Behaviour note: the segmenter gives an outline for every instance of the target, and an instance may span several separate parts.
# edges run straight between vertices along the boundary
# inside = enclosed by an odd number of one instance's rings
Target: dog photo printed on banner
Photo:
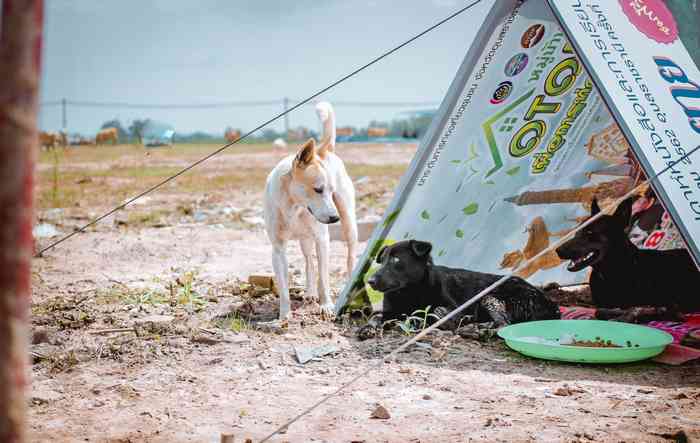
[[[552,244],[587,218],[594,196],[603,208],[631,190],[644,177],[629,151],[629,145],[594,87],[583,66],[544,0],[531,0],[518,5],[494,27],[481,29],[483,51],[473,60],[470,74],[456,79],[459,97],[446,112],[446,118],[434,137],[426,137],[411,165],[412,175],[397,195],[356,271],[355,277],[338,299],[337,312],[363,292],[367,277],[376,266],[372,259],[382,245],[410,238],[432,243],[432,259],[438,265],[498,274],[508,273]],[[534,284],[587,282],[587,271],[569,272],[556,253],[552,251],[517,273]],[[371,303],[376,306],[379,294],[367,287]],[[442,106],[451,106],[446,98]]]

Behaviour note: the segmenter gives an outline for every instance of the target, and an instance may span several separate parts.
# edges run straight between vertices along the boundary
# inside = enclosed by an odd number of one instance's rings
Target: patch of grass
[[[182,305],[188,306],[196,311],[201,310],[207,303],[203,296],[196,291],[194,287],[194,283],[196,276],[196,271],[187,271],[182,274],[172,282],[169,284],[171,304]]]
[[[227,316],[222,317],[214,321],[214,326],[219,329],[231,331],[235,333],[239,333],[251,329],[250,321],[242,316],[237,311]]]
[[[420,332],[428,326],[428,319],[433,318],[439,320],[438,316],[430,312],[431,306],[427,306],[425,309],[417,310],[412,313],[412,314],[402,321],[394,320],[396,324],[402,331],[405,335],[412,335]]]
[[[93,298],[93,302],[97,305],[106,305],[117,304],[122,302],[126,296],[124,288],[119,287],[114,287],[112,288],[102,289],[97,292]]]
[[[79,364],[79,360],[73,350],[63,353],[57,353],[51,354],[48,358],[49,371],[55,374],[63,372],[70,372],[73,368]]]
[[[91,147],[75,147],[39,153],[36,187],[38,209],[75,206],[90,207],[114,206],[181,170],[184,165],[193,162],[216,149],[216,145],[186,144],[171,148],[147,149],[139,146],[126,145]],[[160,193],[191,193],[200,194],[262,187],[270,168],[256,165],[248,167],[217,169],[208,168],[196,170],[181,176],[173,183],[161,189]],[[253,153],[272,151],[271,144],[246,144],[239,147],[231,147],[223,156],[242,152]],[[161,164],[177,162],[177,166]]]
[[[163,218],[170,214],[170,211],[166,209],[157,209],[157,210],[134,212],[129,213],[127,220],[127,225],[142,225],[152,227],[159,226],[163,226]]]
[[[164,294],[157,291],[150,289],[143,291],[137,291],[126,293],[123,299],[126,303],[136,305],[149,305],[166,304],[169,302],[169,298]]]

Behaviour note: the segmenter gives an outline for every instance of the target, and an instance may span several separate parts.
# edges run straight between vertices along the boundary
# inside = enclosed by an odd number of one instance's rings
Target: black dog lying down
[[[499,279],[502,276],[434,265],[430,254],[433,245],[427,242],[410,240],[384,247],[378,254],[376,261],[382,265],[368,280],[368,284],[374,289],[384,293],[382,311],[374,314],[367,325],[358,332],[362,340],[373,336],[385,321],[402,318],[430,306],[433,313],[442,317]],[[546,298],[542,291],[517,276],[508,280],[458,316],[442,325],[444,329],[454,329],[465,323],[480,323],[486,327],[496,327],[526,321],[560,318],[558,306]]]
[[[587,227],[577,232],[575,236],[556,250],[560,258],[572,260],[567,269],[576,272],[588,266],[592,267],[590,282],[591,294],[595,305],[600,308],[632,308],[642,306],[666,308],[688,312],[700,310],[700,274],[688,252],[684,249],[662,251],[638,249],[628,238],[626,231],[630,218],[632,205],[636,198],[630,198],[619,205],[614,215],[604,215]],[[601,211],[595,199],[592,205],[592,216]],[[611,315],[614,311],[601,310],[606,316]],[[629,313],[625,313],[623,318],[629,319]]]

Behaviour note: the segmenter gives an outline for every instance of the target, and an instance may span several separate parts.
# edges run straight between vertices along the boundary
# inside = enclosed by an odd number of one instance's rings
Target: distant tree
[[[373,120],[369,122],[369,127],[378,128],[389,128],[389,123],[380,121]]]
[[[285,138],[285,135],[279,133],[273,129],[266,129],[262,131],[262,136],[261,138],[266,141],[272,141],[279,137]]]
[[[131,137],[135,139],[139,144],[143,143],[144,130],[150,119],[137,119],[132,121],[132,122],[128,129]]]
[[[112,128],[116,128],[118,132],[118,143],[124,143],[128,141],[129,135],[127,131],[123,126],[120,120],[115,118],[106,122],[101,125],[101,129]]]

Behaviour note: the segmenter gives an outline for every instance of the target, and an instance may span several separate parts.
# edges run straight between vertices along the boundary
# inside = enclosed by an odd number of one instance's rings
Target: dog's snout
[[[569,258],[569,247],[568,243],[565,243],[554,250],[560,259],[565,259]]]
[[[336,215],[329,217],[329,224],[332,224],[338,222],[340,220],[339,216],[334,216]]]
[[[561,257],[563,252],[562,250],[562,246],[561,246],[557,248],[556,247],[555,251],[557,255],[558,255],[560,259]]]
[[[376,287],[377,281],[376,277],[373,274],[367,281],[367,282],[373,289]]]

